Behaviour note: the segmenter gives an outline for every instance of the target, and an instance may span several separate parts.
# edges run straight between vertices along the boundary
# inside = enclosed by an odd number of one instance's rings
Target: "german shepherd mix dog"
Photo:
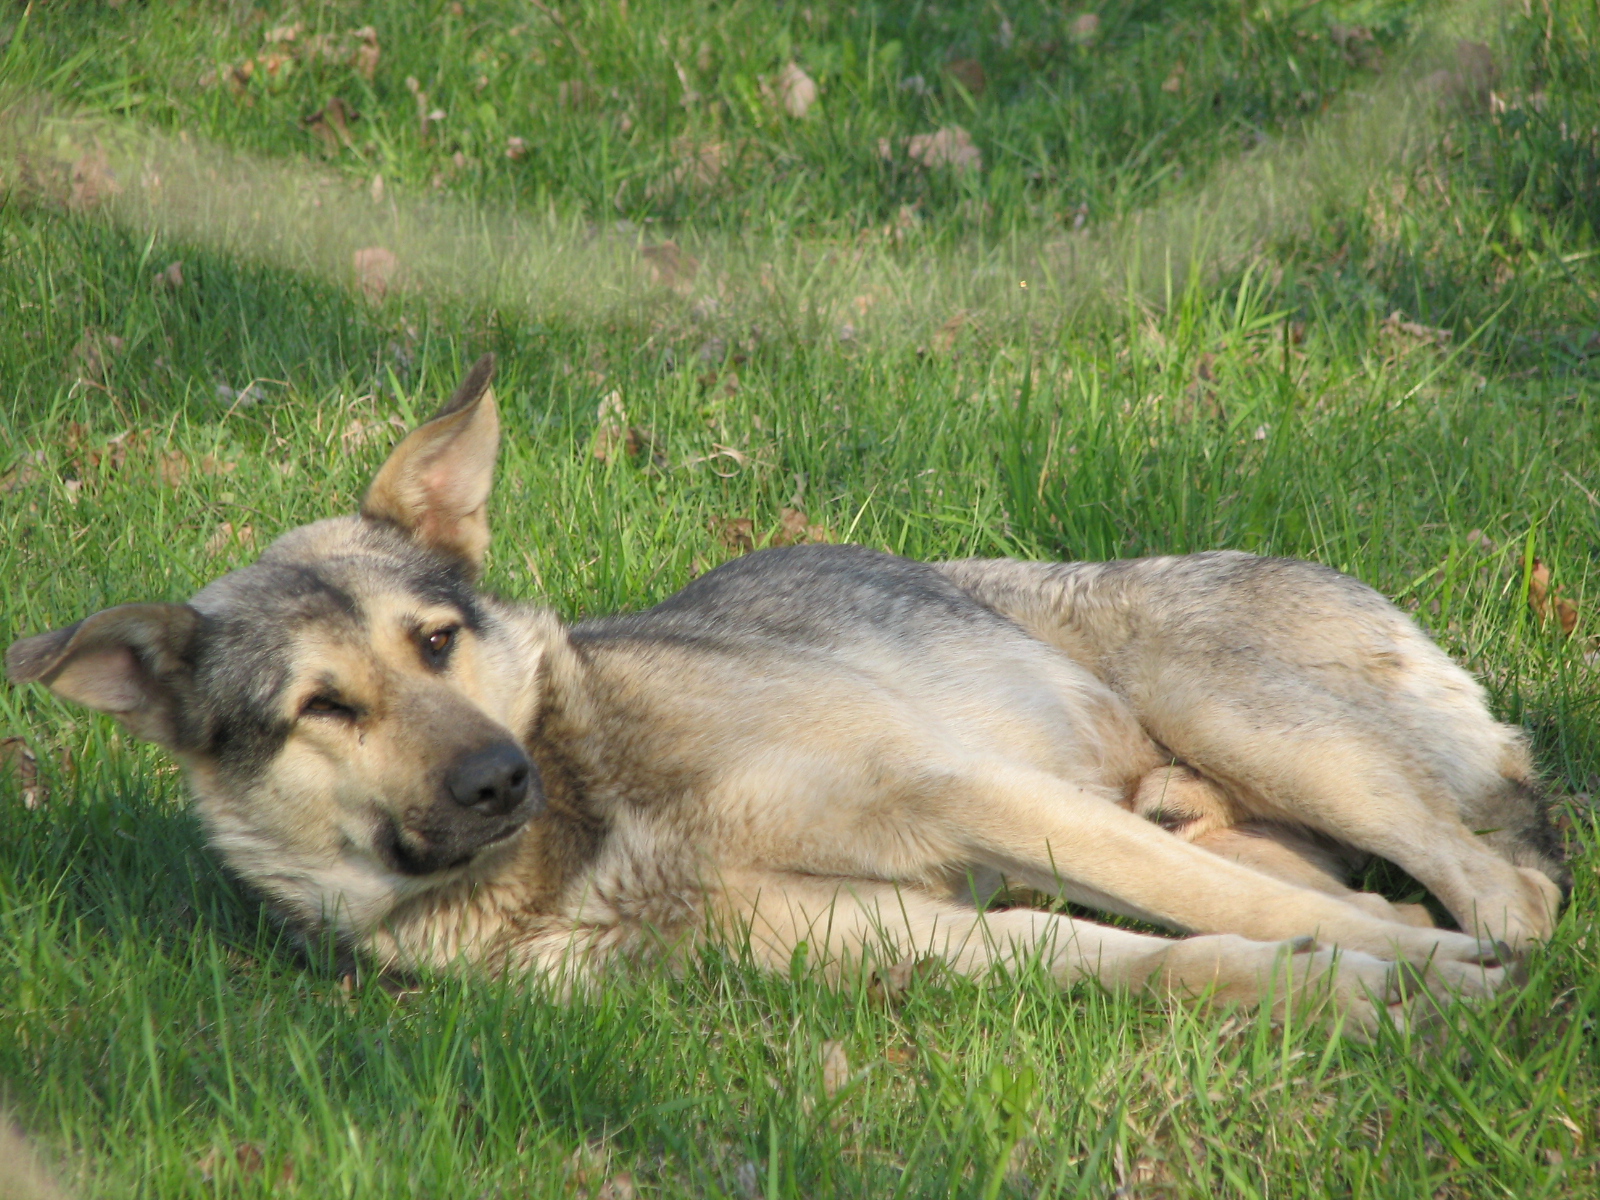
[[[837,970],[921,953],[970,975],[1038,958],[1056,976],[1247,1001],[1331,998],[1323,1009],[1359,1029],[1430,994],[1488,995],[1505,982],[1517,954],[1551,934],[1565,876],[1519,732],[1490,718],[1479,686],[1376,591],[1321,565],[1233,553],[1066,565],[986,559],[924,564],[853,546],[800,546],[751,554],[709,572],[651,610],[565,626],[551,611],[477,593],[499,430],[486,356],[436,417],[408,435],[377,474],[358,514],[301,526],[185,603],[124,604],[10,647],[8,673],[105,713],[170,750],[185,767],[211,840],[230,865],[301,929],[332,932],[389,967],[466,963],[544,976],[567,990],[645,953],[679,954],[708,934],[746,939],[757,961],[784,972],[800,944]],[[972,881],[1000,878],[1196,936],[1172,940],[1027,908],[981,912]],[[1425,913],[1345,886],[1360,855],[1382,855],[1425,884],[1466,933],[1433,928]]]

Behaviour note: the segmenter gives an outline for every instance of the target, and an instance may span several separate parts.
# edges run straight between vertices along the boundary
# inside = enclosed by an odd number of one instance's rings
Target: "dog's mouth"
[[[526,815],[513,815],[487,829],[476,831],[469,844],[448,832],[436,837],[417,831],[408,831],[393,816],[386,816],[380,823],[374,842],[377,853],[400,874],[415,878],[442,874],[468,866],[485,851],[508,841],[527,825]]]

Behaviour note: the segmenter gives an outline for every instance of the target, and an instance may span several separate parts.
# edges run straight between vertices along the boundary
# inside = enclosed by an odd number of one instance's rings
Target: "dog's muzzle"
[[[546,807],[537,770],[519,746],[504,740],[463,752],[444,771],[435,801],[423,811],[408,813],[403,821],[390,817],[378,833],[378,847],[401,873],[418,877],[466,865],[481,851],[513,835]]]

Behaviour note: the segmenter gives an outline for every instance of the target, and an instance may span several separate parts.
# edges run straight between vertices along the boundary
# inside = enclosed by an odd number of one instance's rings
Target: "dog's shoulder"
[[[763,550],[738,558],[690,582],[685,588],[648,610],[585,622],[573,629],[574,642],[591,645],[620,640],[735,644],[756,641],[825,647],[866,636],[901,637],[980,629],[1015,630],[1012,624],[929,564],[853,545],[810,545]]]

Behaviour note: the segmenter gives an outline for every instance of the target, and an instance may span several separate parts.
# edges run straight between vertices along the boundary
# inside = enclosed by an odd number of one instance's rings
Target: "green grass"
[[[506,434],[488,585],[578,615],[649,604],[730,554],[717,530],[736,517],[769,534],[790,505],[842,537],[917,556],[1014,553],[1082,558],[1228,547],[1318,558],[1393,594],[1487,684],[1499,715],[1528,727],[1575,852],[1573,903],[1524,984],[1489,1005],[1455,1009],[1431,1043],[1389,1032],[1367,1047],[1309,1029],[1020,979],[921,979],[890,1005],[865,988],[773,980],[715,953],[677,978],[641,975],[568,1007],[519,986],[437,977],[397,1000],[368,980],[347,993],[324,956],[291,946],[205,851],[170,762],[37,690],[0,692],[0,720],[36,754],[43,799],[27,808],[18,770],[0,781],[0,1096],[82,1196],[612,1195],[625,1171],[641,1196],[1591,1196],[1600,1184],[1596,835],[1600,464],[1600,18],[1588,0],[1492,10],[1473,27],[1494,44],[1499,101],[1362,102],[1455,55],[1444,10],[1428,3],[1105,4],[1096,38],[1073,40],[1078,9],[1015,0],[935,4],[471,3],[44,6],[0,14],[0,101],[41,97],[91,120],[10,137],[0,175],[0,631],[8,640],[128,600],[181,598],[291,525],[350,508],[401,425],[425,414],[481,350],[499,353]],[[136,130],[253,155],[262,198],[325,181],[305,226],[239,245],[212,222],[66,203],[88,131]],[[419,285],[369,305],[337,260],[275,250],[357,219],[378,173],[395,203],[454,214],[439,243],[475,271],[497,265],[466,233],[474,212],[562,231],[569,297],[509,270],[493,287]],[[1414,140],[1240,241],[1225,179],[1291,189],[1284,171],[1342,154],[1326,130],[1346,118],[1381,141],[1415,121]],[[596,407],[615,389],[667,465],[595,459]],[[914,165],[903,140],[956,123],[984,155],[975,173]],[[635,248],[670,237],[705,257],[689,295],[651,284]],[[821,85],[805,119],[777,114],[760,87],[793,58]],[[1219,232],[1172,261],[1132,223],[1175,211]],[[1534,557],[1579,609],[1575,637],[1536,617],[1526,601]],[[381,46],[375,75],[298,49],[319,33],[350,51],[368,24]],[[324,145],[300,123],[335,95],[361,114],[348,144]],[[827,1042],[842,1044],[852,1081],[830,1097],[821,1066]],[[679,172],[689,147],[724,146],[714,181]],[[407,75],[448,115],[424,140]],[[951,83],[947,62],[981,61],[982,95]],[[201,82],[249,58],[257,65],[243,88]],[[1094,269],[1070,276],[1062,246],[1093,246]],[[150,277],[177,259],[184,285],[156,288]],[[1017,264],[1056,270],[1016,289]]]

